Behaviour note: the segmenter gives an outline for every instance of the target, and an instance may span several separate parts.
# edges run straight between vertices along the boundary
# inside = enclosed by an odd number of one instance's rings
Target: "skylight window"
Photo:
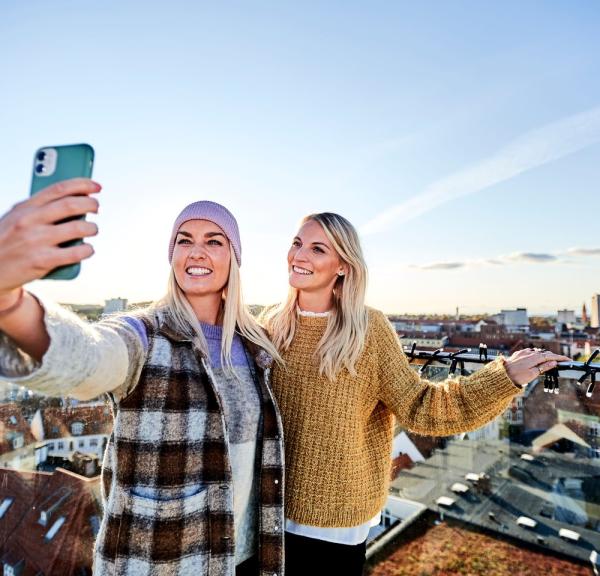
[[[534,529],[537,525],[537,521],[534,520],[528,517],[522,516],[520,516],[517,520],[517,524],[520,526],[525,527],[530,529]]]
[[[561,528],[559,531],[559,537],[568,540],[575,542],[577,542],[580,538],[580,533],[565,528]]]
[[[446,507],[451,507],[455,504],[455,500],[449,497],[444,496],[440,496],[436,501],[436,504]]]
[[[13,498],[4,498],[4,499],[0,505],[0,518],[2,518],[12,503],[13,502]]]
[[[50,541],[54,537],[65,521],[65,517],[61,516],[55,521],[47,533],[46,532],[45,539],[46,541]]]

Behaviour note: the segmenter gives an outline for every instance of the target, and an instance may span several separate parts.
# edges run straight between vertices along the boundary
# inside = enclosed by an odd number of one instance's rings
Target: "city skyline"
[[[262,305],[281,301],[287,292],[286,253],[301,216],[317,211],[336,211],[353,221],[360,233],[371,277],[366,302],[388,313],[454,313],[457,306],[466,314],[493,313],[503,308],[527,307],[531,314],[550,314],[565,308],[579,311],[599,289],[600,244],[597,235],[600,196],[594,193],[600,174],[600,79],[598,68],[600,7],[592,3],[561,4],[504,2],[481,5],[472,2],[362,5],[337,2],[311,7],[266,3],[252,7],[236,2],[230,7],[184,2],[105,2],[101,6],[55,1],[51,9],[10,0],[0,8],[0,50],[9,56],[3,66],[4,93],[0,116],[6,137],[0,144],[3,179],[0,214],[27,195],[34,149],[47,145],[88,141],[96,150],[95,178],[103,184],[94,258],[83,263],[81,276],[73,282],[36,282],[35,292],[61,302],[96,303],[120,295],[136,302],[157,299],[164,293],[168,274],[167,247],[172,223],[183,206],[201,198],[225,204],[239,220],[243,245],[242,272],[246,301]]]
[[[491,312],[475,312],[465,313],[456,307],[454,311],[440,312],[416,312],[386,311],[386,314],[391,316],[422,317],[439,317],[444,316],[453,317],[460,316],[461,318],[483,316],[495,316],[503,311],[512,310],[525,309],[529,317],[546,317],[555,319],[562,314],[569,313],[573,313],[576,320],[581,321],[583,317],[582,311],[584,306],[586,307],[587,323],[592,328],[594,323],[599,323],[593,318],[590,319],[589,306],[589,302],[584,302],[579,309],[562,308],[546,313],[534,314],[527,307],[523,306],[512,309],[505,307],[495,309]],[[119,312],[128,308],[148,305],[152,302],[151,300],[141,301],[134,301],[120,295],[102,299],[104,303],[96,302],[68,302],[63,300],[59,303],[68,306],[82,307],[91,306],[98,308],[106,307],[110,302],[119,301],[125,302],[124,307],[118,307],[105,313]],[[268,306],[268,304],[249,302],[248,306]],[[592,306],[596,295],[600,300],[600,293],[591,297]]]

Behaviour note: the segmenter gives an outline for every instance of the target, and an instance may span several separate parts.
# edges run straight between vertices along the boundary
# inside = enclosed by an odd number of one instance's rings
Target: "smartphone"
[[[95,151],[89,144],[75,144],[73,145],[49,146],[39,148],[35,153],[33,166],[31,188],[30,194],[33,195],[52,184],[60,181],[77,177],[91,178]],[[80,269],[80,262],[69,265],[63,266],[53,269],[43,279],[71,280],[78,276]],[[83,239],[76,239],[58,245],[62,248],[82,243]],[[76,219],[84,219],[85,215],[68,218],[55,223],[57,224]]]

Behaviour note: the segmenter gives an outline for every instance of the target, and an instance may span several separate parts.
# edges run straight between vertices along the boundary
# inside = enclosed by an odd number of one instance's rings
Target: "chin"
[[[301,279],[295,278],[294,276],[290,276],[289,281],[290,286],[297,289],[305,289],[310,288],[310,283],[306,282]]]

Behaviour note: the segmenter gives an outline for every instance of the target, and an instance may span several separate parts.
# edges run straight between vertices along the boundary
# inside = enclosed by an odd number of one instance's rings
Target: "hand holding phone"
[[[76,144],[71,145],[42,147],[36,151],[34,158],[31,191],[32,196],[51,185],[63,181],[74,178],[91,178],[95,151],[89,144]],[[74,279],[80,273],[80,261],[57,267],[46,274],[43,279]],[[58,244],[60,248],[67,248],[82,243],[82,238],[74,238]],[[74,216],[68,216],[55,222],[58,225],[78,219],[84,219],[86,213],[82,213]]]
[[[6,297],[8,302],[17,289],[29,282],[43,277],[55,268],[77,263],[93,254],[93,248],[86,242],[67,247],[60,247],[65,242],[93,236],[98,232],[96,224],[79,219],[63,222],[66,219],[98,211],[98,202],[92,195],[100,191],[100,185],[87,178],[76,178],[53,184],[26,200],[17,204],[0,218],[0,298]]]

